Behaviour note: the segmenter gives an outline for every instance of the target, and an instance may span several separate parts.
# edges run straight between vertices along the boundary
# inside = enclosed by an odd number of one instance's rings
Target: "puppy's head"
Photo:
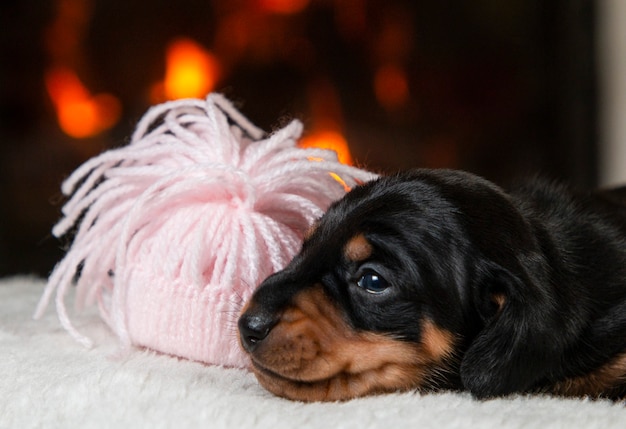
[[[494,187],[473,177],[451,172],[437,173],[425,171],[408,175],[383,178],[356,188],[332,206],[306,238],[301,251],[286,268],[264,280],[240,316],[239,327],[242,345],[250,356],[255,374],[262,385],[277,395],[298,400],[339,400],[375,393],[455,384],[459,367],[458,352],[466,348],[466,339],[475,336],[480,327],[500,313],[508,297],[505,288],[477,292],[472,284],[477,275],[477,258],[484,258],[468,230],[474,228],[462,215],[455,189],[460,186],[465,191],[503,198]],[[478,216],[470,223],[483,222]],[[487,241],[504,237],[486,237]],[[506,222],[515,226],[516,220]]]

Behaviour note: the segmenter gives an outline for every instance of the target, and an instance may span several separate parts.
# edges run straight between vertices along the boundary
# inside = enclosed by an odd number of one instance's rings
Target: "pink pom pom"
[[[51,274],[35,315],[40,317],[55,292],[57,312],[64,328],[81,343],[90,346],[92,341],[76,331],[69,318],[63,301],[72,283],[76,283],[75,303],[80,308],[98,303],[101,316],[126,346],[135,345],[206,363],[243,367],[246,361],[238,345],[236,322],[240,309],[260,281],[285,266],[298,250],[305,230],[337,199],[345,193],[344,185],[330,175],[337,175],[349,187],[374,178],[374,174],[340,164],[332,151],[295,147],[303,127],[297,120],[269,136],[248,122],[223,96],[212,94],[205,100],[180,100],[153,107],[140,121],[129,145],[106,152],[84,163],[63,183],[62,190],[70,198],[63,208],[63,217],[52,231],[56,237],[75,231],[72,247]]]

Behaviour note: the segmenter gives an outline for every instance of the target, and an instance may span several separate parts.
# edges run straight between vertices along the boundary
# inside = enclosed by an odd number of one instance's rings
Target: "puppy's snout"
[[[276,319],[269,314],[264,312],[257,312],[248,310],[239,318],[238,325],[242,346],[249,352],[253,352],[267,336],[271,330],[277,323]]]

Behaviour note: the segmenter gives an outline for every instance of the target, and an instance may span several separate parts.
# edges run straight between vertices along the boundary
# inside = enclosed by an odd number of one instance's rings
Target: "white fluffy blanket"
[[[97,346],[89,351],[73,341],[57,322],[55,310],[49,309],[42,320],[34,321],[31,316],[44,285],[43,280],[22,277],[0,280],[0,428],[115,427],[185,428],[189,427],[226,428],[359,428],[437,428],[568,428],[626,428],[626,406],[605,401],[567,400],[545,397],[516,397],[482,402],[471,399],[468,395],[451,393],[422,395],[415,393],[392,394],[337,403],[302,404],[274,397],[259,386],[252,375],[244,371],[207,366],[138,349],[117,357],[115,339],[93,311],[73,318],[78,329],[95,339]]]

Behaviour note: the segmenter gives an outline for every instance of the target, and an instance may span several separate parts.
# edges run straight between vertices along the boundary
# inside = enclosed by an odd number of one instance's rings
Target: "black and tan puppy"
[[[364,395],[399,390],[464,389],[479,399],[521,392],[548,392],[560,395],[623,398],[626,394],[626,189],[575,195],[562,187],[536,182],[507,193],[490,182],[467,173],[445,170],[420,170],[383,178],[356,188],[331,207],[305,241],[301,251],[286,268],[265,280],[255,293],[239,320],[240,338],[261,384],[275,394],[299,401],[341,400]]]

